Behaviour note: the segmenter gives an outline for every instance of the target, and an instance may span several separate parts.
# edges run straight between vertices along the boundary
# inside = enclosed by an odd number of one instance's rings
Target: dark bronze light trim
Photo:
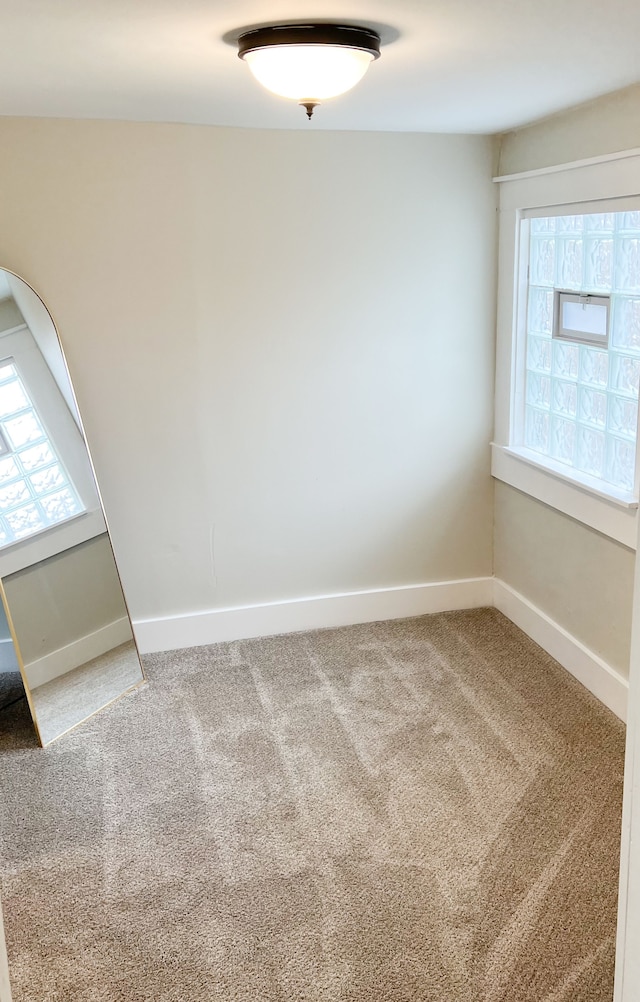
[[[238,38],[238,57],[243,58],[248,52],[277,45],[336,45],[369,52],[375,60],[380,56],[380,36],[372,29],[335,24],[297,24],[295,25],[274,25],[250,30],[241,34]]]

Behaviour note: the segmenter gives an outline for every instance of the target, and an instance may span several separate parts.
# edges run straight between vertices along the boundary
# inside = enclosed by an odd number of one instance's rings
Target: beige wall
[[[4,119],[0,121],[0,265],[15,270],[39,291],[58,322],[97,468],[121,570],[134,619],[293,597],[490,574],[492,564],[492,497],[488,448],[492,419],[494,266],[495,191],[490,182],[494,144],[484,137],[258,131],[123,123]]]
[[[498,484],[496,490],[495,547],[495,572],[626,676],[628,668],[635,555],[624,547],[505,485]],[[500,174],[507,174],[627,149],[640,147],[640,86],[636,86],[504,136],[500,152]]]
[[[525,128],[511,132],[502,137],[498,173],[504,175],[640,147],[640,84],[638,84],[559,114]]]
[[[505,484],[497,482],[495,494],[495,574],[522,594],[622,674],[628,678],[634,567],[634,552]]]

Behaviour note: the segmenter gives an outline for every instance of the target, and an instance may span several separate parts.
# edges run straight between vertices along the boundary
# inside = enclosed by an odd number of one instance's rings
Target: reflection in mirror
[[[15,652],[41,741],[45,745],[144,680],[130,622],[85,442],[81,423],[55,327],[45,307],[30,287],[12,274],[0,270],[0,573],[6,606],[6,635],[12,627]]]

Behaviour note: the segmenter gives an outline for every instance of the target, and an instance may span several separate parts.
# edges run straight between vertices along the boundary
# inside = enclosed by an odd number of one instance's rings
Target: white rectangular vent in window
[[[608,344],[609,320],[609,297],[554,290],[554,312],[553,337],[590,344],[595,344],[606,348]]]

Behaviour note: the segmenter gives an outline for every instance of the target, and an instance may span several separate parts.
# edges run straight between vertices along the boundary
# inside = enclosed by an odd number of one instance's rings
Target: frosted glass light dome
[[[277,45],[247,53],[245,60],[256,79],[267,89],[277,95],[295,100],[314,99],[318,101],[334,97],[346,92],[352,88],[362,79],[374,57],[371,53],[342,46],[328,45]]]
[[[343,94],[355,86],[363,77],[372,61],[379,57],[380,37],[370,29],[339,25],[319,24],[274,26],[250,30],[240,35],[238,41],[240,58],[245,60],[255,78],[267,89],[276,95],[297,101],[305,106],[310,118],[316,103]]]

